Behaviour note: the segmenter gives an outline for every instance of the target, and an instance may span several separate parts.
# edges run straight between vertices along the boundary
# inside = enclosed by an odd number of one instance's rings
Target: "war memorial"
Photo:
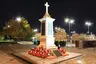
[[[27,61],[32,63],[33,64],[55,64],[66,61],[72,59],[77,58],[82,56],[82,54],[70,52],[66,52],[68,51],[60,47],[59,48],[55,46],[54,41],[55,43],[54,39],[55,41],[53,27],[53,22],[55,22],[55,19],[51,17],[48,11],[48,8],[49,6],[47,1],[45,5],[46,7],[46,11],[43,17],[40,19],[39,20],[41,24],[40,28],[41,36],[40,40],[40,44],[34,48],[29,49],[27,52],[22,52],[14,53],[14,55],[19,57]]]

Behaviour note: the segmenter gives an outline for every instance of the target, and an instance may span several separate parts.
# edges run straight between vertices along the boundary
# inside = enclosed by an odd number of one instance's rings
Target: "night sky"
[[[30,24],[32,28],[38,28],[39,30],[40,24],[40,23],[38,19],[42,18],[45,12],[45,8],[44,3],[45,5],[46,1],[48,1],[49,5],[50,5],[49,10],[49,15],[50,13],[51,17],[57,19],[54,22],[54,28],[55,26],[64,28],[68,33],[68,24],[64,23],[64,18],[69,17],[69,18],[73,18],[75,21],[75,25],[74,23],[71,27],[71,31],[75,31],[74,30],[78,33],[86,33],[87,31],[87,26],[84,25],[84,22],[87,20],[92,22],[93,24],[90,28],[90,30],[91,32],[96,34],[96,26],[95,28],[96,22],[96,2],[91,0],[90,1],[84,0],[81,1],[81,0],[2,0],[2,1],[0,0],[0,27],[3,27],[7,21],[13,17],[22,16],[20,17],[25,17],[28,21]]]

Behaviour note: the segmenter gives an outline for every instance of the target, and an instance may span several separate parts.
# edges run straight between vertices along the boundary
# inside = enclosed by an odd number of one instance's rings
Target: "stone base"
[[[68,60],[76,58],[82,56],[81,54],[77,53],[66,52],[70,55],[66,56],[61,56],[57,58],[51,59],[45,58],[45,59],[34,56],[28,54],[28,52],[23,52],[25,53],[14,53],[14,55],[19,57],[27,61],[28,61],[33,64],[49,64],[62,62]]]
[[[43,48],[52,49],[50,48],[55,48],[56,49],[57,48],[54,43],[54,37],[50,37],[42,36],[40,40],[40,42],[39,47],[43,46]]]

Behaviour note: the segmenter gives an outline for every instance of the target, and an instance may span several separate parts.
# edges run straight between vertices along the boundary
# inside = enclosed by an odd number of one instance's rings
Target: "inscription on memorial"
[[[58,57],[63,55],[57,50],[53,50],[53,53]]]

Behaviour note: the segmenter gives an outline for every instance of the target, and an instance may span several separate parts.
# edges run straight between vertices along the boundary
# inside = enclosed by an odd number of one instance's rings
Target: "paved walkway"
[[[5,63],[10,64],[28,64],[28,63],[22,60],[11,55],[10,54],[18,52],[25,52],[29,50],[31,48],[36,46],[34,45],[27,45],[29,44],[24,45],[18,44],[10,45],[6,44],[8,45],[0,45],[0,64],[7,64]],[[79,64],[81,63],[78,62],[82,61],[83,62],[80,64],[91,64],[96,64],[96,59],[95,61],[96,57],[96,49],[94,52],[94,48],[78,49],[78,48],[71,47],[67,48],[69,47],[65,48],[68,52],[72,52],[84,54],[83,55],[80,60],[80,57],[78,60],[78,58],[66,61],[59,63],[60,64]]]
[[[0,52],[0,64],[27,64],[27,63],[11,55],[5,53],[1,51]]]
[[[35,47],[35,45],[27,45],[29,44],[25,45],[17,44],[13,45],[9,44],[1,44],[0,47],[0,64],[27,64],[29,63],[25,62],[22,60],[18,58],[13,56],[13,55],[10,54],[18,52],[22,52],[29,51],[27,50],[33,47]]]

